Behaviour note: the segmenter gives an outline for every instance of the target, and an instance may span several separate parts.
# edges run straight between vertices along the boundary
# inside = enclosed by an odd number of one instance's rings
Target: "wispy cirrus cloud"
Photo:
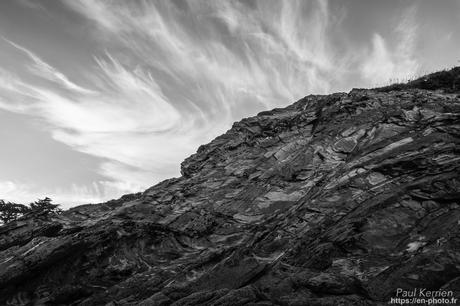
[[[395,40],[392,47],[379,33],[374,33],[372,40],[372,50],[370,56],[365,59],[362,66],[361,71],[364,78],[372,79],[375,82],[374,85],[382,85],[393,81],[401,81],[413,77],[417,73],[419,66],[416,56],[416,42],[418,26],[416,22],[416,18],[417,6],[411,6],[402,12],[398,22],[394,28]]]
[[[65,188],[57,188],[49,189],[43,188],[35,184],[30,184],[11,181],[0,181],[0,194],[3,199],[14,202],[28,204],[38,199],[42,199],[46,196],[51,196],[54,203],[60,204],[62,208],[66,209],[79,204],[98,203],[102,202],[110,198],[115,198],[132,191],[133,186],[127,185],[120,182],[105,181],[95,182],[83,185],[71,184]]]
[[[7,42],[18,50],[21,51],[29,57],[35,64],[29,66],[30,72],[38,76],[49,80],[57,83],[70,90],[86,94],[90,94],[94,92],[87,89],[81,87],[70,81],[64,74],[60,72],[50,65],[42,60],[37,55],[25,48],[3,37],[3,40]]]

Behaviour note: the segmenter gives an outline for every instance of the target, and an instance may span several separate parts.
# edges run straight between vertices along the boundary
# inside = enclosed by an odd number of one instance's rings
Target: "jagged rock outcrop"
[[[285,108],[267,111],[237,123],[225,134],[205,145],[182,163],[182,177],[164,181],[142,193],[101,204],[76,207],[58,215],[29,216],[0,227],[0,305],[380,305],[384,305],[398,288],[445,288],[460,293],[460,81],[460,67],[408,83],[372,90],[359,89],[330,95],[310,95]]]

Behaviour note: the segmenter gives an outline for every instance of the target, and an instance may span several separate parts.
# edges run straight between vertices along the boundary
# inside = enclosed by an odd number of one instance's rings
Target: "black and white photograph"
[[[460,0],[0,0],[0,306],[285,306],[460,305]]]

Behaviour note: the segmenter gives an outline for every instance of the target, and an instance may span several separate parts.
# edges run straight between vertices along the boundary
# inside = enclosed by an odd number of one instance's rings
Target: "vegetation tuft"
[[[5,224],[18,219],[27,214],[59,214],[62,210],[59,208],[60,204],[53,204],[51,199],[47,197],[43,198],[45,199],[40,199],[27,205],[3,201],[5,200],[0,200],[0,225],[1,223]]]
[[[454,67],[454,68],[433,73],[414,80],[410,81],[406,83],[398,83],[378,88],[376,90],[384,92],[411,89],[439,90],[444,90],[445,92],[452,93],[460,92],[460,67]]]

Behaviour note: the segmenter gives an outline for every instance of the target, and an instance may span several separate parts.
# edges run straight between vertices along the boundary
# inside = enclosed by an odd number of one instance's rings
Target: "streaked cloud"
[[[61,204],[61,207],[65,209],[75,205],[93,203],[99,203],[104,201],[108,198],[118,198],[124,194],[132,192],[132,187],[119,182],[101,181],[83,185],[71,184],[65,188],[55,188],[51,190],[39,187],[39,184],[29,184],[10,181],[0,181],[0,193],[2,198],[12,202],[28,204],[38,199],[41,199],[50,194],[54,203]]]
[[[35,64],[29,66],[30,72],[38,76],[49,80],[57,83],[70,90],[86,94],[90,94],[94,92],[87,89],[81,87],[72,82],[63,74],[42,60],[35,54],[27,49],[5,38],[2,39],[7,42],[14,47],[19,50],[26,54]]]
[[[369,57],[365,57],[365,60],[362,66],[362,73],[364,78],[373,80],[375,86],[386,85],[392,82],[403,82],[415,77],[418,71],[419,67],[416,57],[416,47],[417,31],[418,27],[416,21],[417,6],[411,6],[404,11],[400,17],[399,21],[394,29],[394,39],[393,46],[389,46],[389,42],[382,37],[381,34],[375,33],[372,39],[372,49]]]

